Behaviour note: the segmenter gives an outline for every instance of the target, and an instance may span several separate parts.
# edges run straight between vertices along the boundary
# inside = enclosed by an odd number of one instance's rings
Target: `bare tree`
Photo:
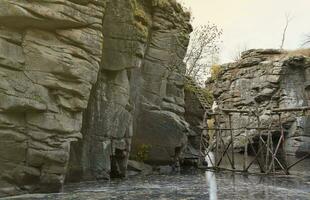
[[[234,60],[232,61],[237,61],[241,59],[242,53],[243,52],[249,49],[245,43],[242,47],[240,44],[235,53],[236,54],[234,54],[232,59]]]
[[[220,29],[214,24],[209,23],[206,25],[200,26],[195,29],[191,35],[190,43],[184,61],[187,66],[186,75],[191,77],[198,82],[203,82],[206,77],[209,66],[213,64],[218,60],[219,46],[221,42],[222,29]]]
[[[282,35],[281,46],[280,44],[280,49],[283,49],[286,37],[287,30],[290,22],[292,21],[293,17],[288,13],[286,13],[285,16],[285,20],[286,20]]]
[[[302,45],[303,46],[308,46],[309,45],[310,47],[310,34],[309,34],[305,36],[305,39]]]

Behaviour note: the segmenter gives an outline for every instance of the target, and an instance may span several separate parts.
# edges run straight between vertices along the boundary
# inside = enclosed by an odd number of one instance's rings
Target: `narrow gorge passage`
[[[309,199],[310,189],[309,163],[310,147],[310,51],[307,47],[295,50],[276,49],[252,49],[244,51],[235,61],[223,65],[220,60],[223,30],[219,26],[210,22],[198,27],[194,20],[195,13],[186,8],[179,0],[0,0],[0,199],[141,199]],[[204,158],[207,151],[214,153],[213,167]],[[248,165],[252,161],[250,170],[244,170],[245,151]],[[262,143],[268,143],[269,148],[261,148]],[[298,109],[289,113],[282,109]]]

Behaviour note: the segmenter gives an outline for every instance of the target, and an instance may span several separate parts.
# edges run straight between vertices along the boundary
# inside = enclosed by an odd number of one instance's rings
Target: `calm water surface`
[[[5,198],[8,199],[38,200],[89,200],[112,199],[118,200],[121,199],[130,199],[134,200],[155,199],[199,200],[209,199],[209,191],[204,170],[189,173],[170,175],[162,175],[138,176],[125,180],[113,180],[109,182],[90,182],[66,185],[63,193],[53,194],[41,194],[25,195],[17,197]],[[236,174],[225,172],[215,174],[217,187],[217,196],[219,200],[226,199],[241,200],[255,200],[259,199],[268,200],[310,200],[310,159],[301,164],[294,175],[286,176],[259,176]]]

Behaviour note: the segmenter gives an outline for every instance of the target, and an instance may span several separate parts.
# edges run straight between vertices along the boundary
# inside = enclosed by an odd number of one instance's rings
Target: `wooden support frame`
[[[285,156],[285,165],[277,157],[280,148],[283,144],[285,140],[284,130],[283,126],[282,113],[291,112],[302,112],[304,115],[306,111],[310,111],[310,107],[300,107],[297,108],[272,109],[270,115],[278,115],[278,125],[276,129],[272,126],[272,120],[269,127],[262,127],[259,115],[258,109],[255,110],[257,111],[232,109],[222,109],[221,112],[213,113],[208,112],[208,116],[214,116],[215,120],[215,128],[206,127],[206,129],[215,131],[215,140],[212,145],[208,144],[204,145],[206,149],[205,154],[206,156],[213,149],[215,150],[216,158],[215,162],[211,168],[217,170],[227,170],[235,172],[252,173],[249,170],[253,163],[257,162],[261,172],[255,174],[276,174],[275,163],[279,165],[284,174],[288,175],[291,168],[310,156],[310,152],[295,162],[289,165]],[[243,168],[242,170],[235,168],[234,145],[235,136],[233,132],[235,130],[240,130],[245,129],[245,140],[246,142],[244,151]],[[254,116],[257,122],[257,127],[249,127],[249,126],[237,128],[232,126],[232,113],[246,114],[249,120],[251,116]],[[252,139],[247,132],[249,130],[254,130],[258,132],[258,140],[259,146],[258,151],[255,150]],[[220,116],[228,116],[228,127],[224,128],[220,126]],[[224,156],[227,156],[231,169],[222,167],[220,166]],[[226,145],[221,134],[226,131],[229,131],[230,140]],[[250,147],[255,156],[253,160],[248,163],[248,146]],[[272,133],[279,130],[280,136],[274,147],[274,138]],[[266,154],[266,157],[263,157],[263,150]],[[265,141],[262,136],[265,135]],[[268,131],[263,133],[262,131]]]

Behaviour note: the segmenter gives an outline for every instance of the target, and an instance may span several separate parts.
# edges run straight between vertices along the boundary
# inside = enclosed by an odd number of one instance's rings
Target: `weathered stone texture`
[[[132,1],[116,0],[107,3],[103,24],[104,47],[98,80],[92,90],[88,107],[84,115],[82,131],[84,138],[74,146],[71,157],[69,177],[77,178],[79,174],[85,179],[107,179],[111,176],[122,177],[126,175],[126,168],[130,150],[134,148],[133,157],[140,145],[146,144],[152,146],[148,157],[150,161],[161,162],[172,162],[176,154],[174,149],[186,146],[188,126],[183,117],[184,111],[183,73],[186,66],[182,62],[186,49],[190,29],[189,16],[180,9],[180,5],[172,1],[167,1],[167,7],[155,4],[151,1]],[[169,70],[172,61],[182,63],[178,69]],[[134,134],[134,142],[131,146],[131,138]]]
[[[43,0],[30,2],[22,0],[5,0],[0,2],[0,196],[28,192],[58,192],[65,181],[105,179],[125,176],[128,158],[131,147],[131,138],[135,134],[133,149],[142,144],[151,144],[150,160],[157,162],[171,162],[180,156],[181,151],[186,145],[189,127],[184,118],[184,102],[183,75],[185,67],[182,61],[185,54],[191,28],[189,24],[189,15],[183,11],[180,5],[173,0],[161,1],[153,0]]]
[[[103,22],[103,27],[104,45],[100,69],[97,82],[92,89],[88,107],[84,115],[82,131],[84,138],[75,145],[71,152],[70,173],[68,179],[108,179],[112,176],[121,177],[126,175],[126,168],[130,150],[132,133],[132,106],[129,101],[130,90],[129,89],[129,79],[128,74],[131,69],[140,67],[141,57],[137,56],[143,52],[146,46],[142,41],[139,41],[139,29],[135,26],[134,9],[138,8],[131,1],[117,0],[113,0],[106,3],[106,10]]]
[[[127,162],[131,148],[131,137],[135,135],[133,148],[137,149],[142,144],[148,144],[152,146],[149,159],[156,162],[174,162],[180,155],[181,151],[186,145],[189,127],[184,118],[184,102],[183,75],[185,67],[182,61],[185,54],[191,28],[189,24],[189,15],[173,0],[159,1],[155,0],[43,0],[30,2],[23,0],[2,0],[0,7],[0,196],[28,192],[50,192],[59,191],[65,181],[82,180],[107,179],[111,176],[122,177],[126,175]]]
[[[272,108],[287,108],[309,106],[309,83],[310,77],[309,70],[310,64],[309,49],[301,51],[289,52],[274,50],[251,50],[244,52],[241,59],[236,62],[222,66],[223,70],[216,82],[212,84],[214,94],[220,107],[225,108],[230,108],[252,110],[258,109],[260,119],[263,127],[268,127],[272,125],[274,129],[278,129],[278,116],[271,117],[270,113]],[[310,122],[308,117],[294,117],[294,113],[287,113],[282,116],[286,137],[286,142],[284,146],[287,153],[294,154],[301,152],[309,152],[309,124]],[[257,127],[257,120],[253,117],[249,122],[247,116],[239,116],[239,114],[233,114],[233,128],[248,126],[253,127]],[[242,147],[244,144],[244,137],[245,133],[242,131],[235,131],[234,134],[239,135],[237,139],[236,147]],[[250,137],[255,137],[258,133],[254,130],[248,131]],[[279,134],[279,131],[275,131],[274,134]],[[226,125],[223,122],[222,126]],[[227,119],[225,120],[227,126]]]
[[[189,87],[185,87],[185,121],[189,123],[191,132],[190,133],[188,137],[188,143],[186,153],[186,158],[192,160],[194,159],[192,158],[197,158],[199,155],[198,151],[200,147],[200,142],[201,136],[203,129],[203,117],[205,113],[205,112],[194,91],[194,90]]]
[[[104,10],[104,5],[95,1],[53,1],[49,0],[29,2],[22,0],[5,0],[0,2],[0,196],[28,191],[37,192],[58,191],[63,183],[69,159],[70,143],[81,138],[82,114],[87,105],[92,85],[96,82],[102,53],[102,21]]]
[[[133,151],[132,155],[134,156],[142,145],[147,145],[150,147],[147,161],[150,163],[174,163],[180,156],[187,143],[187,138],[189,131],[189,125],[184,119],[184,79],[182,74],[185,72],[185,66],[182,61],[186,52],[186,48],[188,44],[188,36],[191,29],[189,22],[189,15],[183,12],[180,6],[173,1],[166,1],[167,5],[159,5],[154,3],[150,8],[151,14],[150,18],[152,22],[148,24],[147,46],[141,68],[133,70],[131,74],[131,100],[134,104],[134,122]]]

